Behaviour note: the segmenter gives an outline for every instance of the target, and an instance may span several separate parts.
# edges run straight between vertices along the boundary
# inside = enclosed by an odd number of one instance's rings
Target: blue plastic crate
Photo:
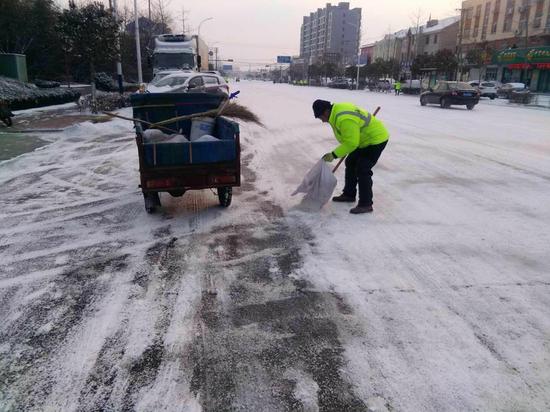
[[[236,146],[234,140],[221,140],[213,142],[194,142],[190,143],[191,148],[190,159],[190,164],[196,164],[211,163],[232,161],[236,159]]]
[[[150,166],[175,166],[189,163],[190,155],[190,143],[158,143],[154,144],[144,144],[145,163]]]

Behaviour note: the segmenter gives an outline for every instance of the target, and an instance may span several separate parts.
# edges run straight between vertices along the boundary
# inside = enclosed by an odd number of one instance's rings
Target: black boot
[[[368,206],[361,206],[359,205],[351,209],[350,212],[352,214],[358,214],[369,213],[373,212],[373,208],[372,205]]]
[[[341,194],[341,195],[333,197],[332,200],[332,201],[337,202],[355,202],[355,197],[348,196],[344,194]]]

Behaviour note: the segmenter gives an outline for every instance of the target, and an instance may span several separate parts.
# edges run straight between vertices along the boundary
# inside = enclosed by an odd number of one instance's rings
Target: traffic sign
[[[277,63],[282,64],[290,64],[292,60],[291,56],[277,56]]]

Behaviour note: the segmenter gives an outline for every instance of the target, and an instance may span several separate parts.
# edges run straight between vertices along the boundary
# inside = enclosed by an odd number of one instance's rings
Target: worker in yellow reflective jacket
[[[351,209],[349,213],[356,214],[373,212],[372,169],[377,162],[389,139],[389,134],[383,123],[368,112],[350,103],[333,103],[323,100],[316,100],[313,104],[314,116],[331,125],[336,138],[340,145],[331,152],[324,155],[323,160],[330,162],[337,158],[347,157],[345,161],[346,168],[345,173],[345,186],[342,194],[333,198],[334,202],[355,202],[357,191],[359,185],[359,200],[357,206]]]

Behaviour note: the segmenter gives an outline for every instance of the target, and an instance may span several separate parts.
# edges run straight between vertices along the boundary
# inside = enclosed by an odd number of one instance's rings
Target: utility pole
[[[182,5],[182,34],[185,35],[185,9]]]
[[[459,78],[459,70],[461,74],[462,64],[462,43],[463,37],[464,15],[464,9],[461,8],[456,10],[461,12],[460,13],[460,24],[458,41],[457,52],[457,59],[456,80],[458,84]]]
[[[527,86],[528,65],[527,56],[528,41],[529,31],[529,22],[530,12],[531,0],[526,0],[524,5],[520,6],[520,13],[524,13],[524,50],[525,48],[524,57],[524,66],[522,69],[522,77],[523,83]]]
[[[186,28],[186,14],[188,13],[188,9],[187,11],[183,5],[182,8],[182,27],[183,31],[182,32],[185,36],[185,34],[188,30]]]
[[[117,51],[117,76],[119,92],[122,97],[123,91],[123,77],[122,73],[121,54],[120,34],[120,30],[118,16],[117,4],[117,0],[113,0],[112,8],[114,17],[117,24],[118,29],[117,38],[117,45],[116,43]]]
[[[142,67],[141,62],[141,50],[140,43],[139,22],[139,18],[137,4],[137,0],[134,0],[135,22],[135,30],[136,52],[137,59],[138,81],[139,84],[143,83]]]
[[[415,16],[412,17],[416,17],[416,26],[414,34],[412,37],[414,45],[414,49],[412,46],[408,51],[409,56],[407,58],[408,69],[410,77],[409,87],[412,87],[412,80],[413,76],[412,71],[412,64],[414,60],[419,54],[418,50],[420,41],[420,20],[422,12],[420,8],[419,8]],[[409,53],[412,53],[412,57]]]
[[[361,48],[361,21],[359,21],[358,24],[358,46],[357,65],[356,86],[356,90],[359,90],[360,70],[360,66]]]
[[[201,70],[201,65],[200,46],[200,41],[199,43],[201,26],[204,22],[211,20],[213,20],[213,17],[209,17],[204,19],[199,23],[197,35],[195,36],[196,40],[197,58],[197,66],[199,73]],[[208,70],[208,68],[205,69]]]

